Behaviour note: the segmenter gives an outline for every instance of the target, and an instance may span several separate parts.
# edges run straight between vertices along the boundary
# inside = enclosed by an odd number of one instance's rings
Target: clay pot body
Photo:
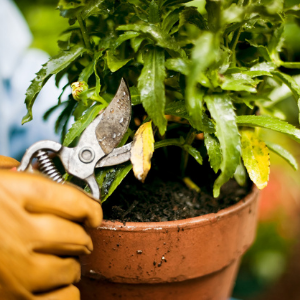
[[[94,250],[92,254],[81,259],[82,267],[82,278],[79,284],[82,300],[112,300],[116,299],[165,300],[227,300],[230,295],[238,268],[241,256],[251,244],[255,237],[259,190],[254,189],[249,195],[238,203],[217,213],[184,220],[153,223],[128,223],[124,225],[118,222],[104,221],[99,228],[90,232],[94,243]]]

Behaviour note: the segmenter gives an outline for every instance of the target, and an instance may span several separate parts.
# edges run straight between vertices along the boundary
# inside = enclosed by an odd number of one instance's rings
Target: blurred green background
[[[257,238],[254,244],[246,254],[243,259],[234,290],[234,297],[245,300],[275,300],[279,299],[300,300],[300,286],[298,280],[300,272],[300,171],[295,172],[289,165],[276,155],[271,155],[271,170],[270,181],[266,189],[262,193]],[[67,28],[68,24],[67,20],[59,16],[59,12],[56,8],[58,0],[16,0],[15,2],[23,14],[29,26],[34,38],[31,47],[42,49],[52,56],[56,54],[59,50],[57,42],[62,31]],[[300,19],[291,16],[286,23],[284,32],[285,46],[282,56],[289,61],[300,61]],[[289,122],[299,127],[298,118],[299,110],[288,88],[281,85],[272,95],[275,104],[268,108],[275,113],[278,107],[289,115]],[[299,145],[279,134],[261,131],[261,135],[267,134],[269,141],[278,141],[296,157],[300,166],[300,149]],[[300,10],[300,1],[288,0],[284,2],[286,7],[298,5]],[[289,70],[290,74],[295,76],[296,81],[300,84],[300,70]],[[204,9],[205,1],[197,0],[191,4],[197,6],[200,11]],[[278,117],[286,118],[284,114]]]

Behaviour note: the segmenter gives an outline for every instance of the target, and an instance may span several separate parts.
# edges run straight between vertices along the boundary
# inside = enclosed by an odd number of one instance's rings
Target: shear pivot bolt
[[[93,161],[95,157],[94,151],[92,149],[88,148],[84,148],[80,151],[79,155],[79,159],[84,163],[89,163]]]

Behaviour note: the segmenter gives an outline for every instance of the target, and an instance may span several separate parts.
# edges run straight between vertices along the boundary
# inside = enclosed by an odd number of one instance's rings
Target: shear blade
[[[130,93],[126,83],[123,77],[117,92],[115,96],[110,103],[103,113],[101,120],[97,126],[95,131],[98,142],[105,154],[108,154],[119,144],[127,130],[130,122],[131,112],[131,102]]]

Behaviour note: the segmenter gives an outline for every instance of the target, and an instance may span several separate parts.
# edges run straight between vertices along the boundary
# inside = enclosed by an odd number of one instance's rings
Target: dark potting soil
[[[132,172],[126,177],[122,183],[109,199],[103,203],[104,218],[108,220],[117,220],[124,223],[129,222],[155,222],[185,219],[211,213],[215,213],[236,203],[249,193],[251,185],[249,184],[245,187],[239,186],[235,180],[231,180],[222,187],[220,197],[215,199],[204,189],[199,193],[189,189],[182,180],[175,177],[170,174],[163,173],[155,171],[149,176],[144,184],[140,183],[133,177]]]

